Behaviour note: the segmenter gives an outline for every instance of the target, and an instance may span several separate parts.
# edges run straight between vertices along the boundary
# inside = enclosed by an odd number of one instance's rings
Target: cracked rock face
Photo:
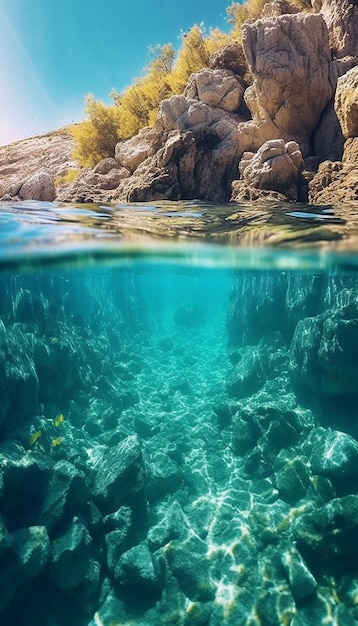
[[[289,199],[297,199],[297,187],[298,177],[301,171],[303,162],[301,153],[298,144],[293,141],[285,143],[283,139],[278,139],[265,142],[255,154],[248,152],[244,153],[243,157],[239,165],[240,174],[248,186],[260,189],[265,189],[274,190],[285,194]]]
[[[347,139],[358,135],[358,67],[356,66],[338,79],[337,89],[335,97],[335,110],[341,126],[344,137]]]
[[[217,107],[229,112],[233,112],[237,111],[241,103],[244,92],[244,88],[232,72],[226,70],[218,69],[213,70],[205,69],[195,74],[193,74],[183,94],[190,98],[196,99],[210,106]]]
[[[288,140],[293,139],[298,142],[304,155],[308,152],[310,135],[318,123],[324,109],[333,96],[336,81],[330,53],[327,27],[321,15],[299,13],[295,15],[284,15],[260,20],[243,26],[243,47],[251,71],[255,77],[253,85],[246,90],[244,97],[254,120],[240,125],[240,131],[247,135],[248,150],[251,141],[251,150],[255,150],[268,139],[281,138]]]
[[[351,56],[356,57],[358,54],[358,3],[354,0],[314,0],[313,7],[319,10],[328,27],[330,46],[336,58],[340,59],[344,57]]]

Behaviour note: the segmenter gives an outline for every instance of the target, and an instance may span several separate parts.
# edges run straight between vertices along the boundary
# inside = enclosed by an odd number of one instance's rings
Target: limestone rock
[[[320,164],[317,172],[309,183],[309,202],[317,204],[328,204],[354,201],[358,200],[358,137],[347,139],[344,145],[344,150],[342,160],[333,162],[328,160]]]
[[[240,131],[245,137],[246,150],[256,150],[268,139],[282,138],[286,141],[294,139],[299,143],[304,154],[308,154],[310,135],[317,124],[324,109],[333,96],[336,81],[331,64],[331,53],[329,47],[327,28],[321,15],[299,13],[295,15],[286,15],[258,20],[251,24],[244,24],[242,34],[244,51],[251,71],[254,76],[254,84],[245,91],[245,100],[253,116],[253,121],[240,125]]]
[[[358,136],[358,67],[356,66],[338,79],[336,95],[335,96],[335,109],[345,138],[354,137]],[[358,12],[357,14],[357,22],[358,20]]]
[[[72,159],[71,154],[74,149],[74,140],[67,127],[52,132],[16,142],[7,146],[0,147],[0,187],[2,191],[1,195],[6,194],[16,196],[23,183],[32,175],[45,169],[52,176],[54,180],[65,173],[70,169],[78,167],[77,163]]]
[[[116,446],[114,446],[105,453],[99,462],[99,466],[97,471],[93,493],[95,502],[100,510],[109,513],[117,510],[122,502],[131,494],[136,493],[144,488],[146,473],[139,441],[136,434],[128,437]]]
[[[297,143],[293,141],[286,143],[282,138],[265,142],[255,154],[245,152],[239,164],[240,175],[249,187],[272,190],[282,193],[290,199],[297,200],[297,189],[299,178],[303,165],[302,155]]]
[[[358,495],[349,495],[341,498],[337,498],[310,513],[303,514],[294,521],[292,527],[292,535],[297,544],[298,549],[312,561],[319,567],[320,559],[324,562],[337,556],[351,554],[358,550],[356,540],[358,529]]]
[[[93,173],[96,173],[104,175],[108,174],[111,170],[118,168],[118,162],[113,158],[108,158],[101,160],[93,169]]]
[[[321,475],[339,479],[352,476],[358,474],[358,442],[352,437],[344,432],[325,430],[327,429],[316,428],[312,434],[314,438],[314,444],[310,460],[311,466],[313,472]]]
[[[191,75],[189,82],[185,89],[184,94],[187,98],[196,99],[212,107],[217,107],[229,112],[234,112],[238,110],[242,100],[244,88],[232,72],[225,70],[216,69],[216,70],[204,69],[199,72]]]
[[[231,196],[230,201],[235,202],[258,201],[287,202],[287,196],[281,193],[276,191],[263,189],[259,189],[252,187],[248,186],[244,180],[234,180],[231,185]]]
[[[133,173],[141,163],[149,157],[154,155],[161,145],[161,137],[159,133],[153,129],[147,128],[143,128],[132,138],[126,141],[117,143],[115,151],[115,158],[119,165]]]
[[[337,58],[350,57],[358,57],[358,6],[354,0],[314,0],[314,8],[320,12],[327,25],[329,36],[330,47]]]
[[[272,0],[266,3],[263,8],[261,13],[261,17],[269,17],[278,16],[286,14],[291,14],[298,13],[299,9],[294,6],[287,0]]]
[[[247,84],[247,66],[244,55],[242,46],[237,41],[233,41],[216,51],[209,57],[209,67],[214,70],[219,69],[228,70],[239,76],[243,83],[243,84]]]
[[[173,96],[161,102],[157,126],[162,128],[162,146],[154,157],[146,159],[137,169],[126,186],[128,201],[142,201],[162,198],[174,200],[176,199],[209,198],[213,200],[227,199],[229,195],[229,187],[238,163],[238,157],[240,149],[237,123],[240,118],[217,107],[209,106],[197,100],[183,96]]]
[[[56,191],[53,176],[46,171],[38,171],[29,177],[21,186],[17,194],[20,199],[24,200],[53,201],[56,197]]]

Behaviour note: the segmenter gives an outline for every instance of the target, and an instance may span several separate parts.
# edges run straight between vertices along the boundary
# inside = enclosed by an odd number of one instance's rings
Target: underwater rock
[[[12,600],[14,596],[21,587],[27,585],[42,572],[44,571],[50,552],[50,541],[45,527],[41,526],[35,526],[15,531],[11,536],[11,544],[8,548],[3,556],[3,560],[0,565],[0,611]]]
[[[248,522],[254,539],[259,542],[264,546],[271,544],[276,545],[282,538],[283,533],[288,530],[289,524],[288,519],[290,506],[281,500],[276,500],[275,502],[269,503],[255,502],[250,511]]]
[[[176,539],[178,539],[187,528],[185,521],[183,512],[178,502],[174,501],[167,509],[164,518],[156,525],[151,526],[148,532],[147,537],[149,547],[154,551],[168,543]]]
[[[277,451],[284,447],[288,447],[294,444],[298,439],[301,429],[301,425],[295,412],[283,409],[279,406],[264,405],[255,409],[255,418],[262,431],[262,438],[267,441],[272,448]]]
[[[356,356],[358,349],[358,309],[352,292],[352,301],[348,304],[331,309],[315,317],[305,318],[298,322],[290,348],[290,369],[294,379],[301,385],[316,393],[326,395],[354,395],[358,393],[358,370],[356,362]]]
[[[39,520],[50,532],[61,521],[72,518],[75,513],[78,513],[84,503],[88,500],[90,493],[86,480],[85,474],[71,463],[61,459],[53,468],[46,495],[41,507],[39,514]]]
[[[310,458],[311,467],[313,472],[321,475],[339,479],[352,476],[358,474],[358,442],[351,436],[343,432],[321,428],[315,428],[310,433],[309,437],[312,448],[312,452]]]
[[[356,621],[355,609],[349,609],[341,605],[334,602],[328,604],[327,598],[324,594],[317,593],[317,595],[305,600],[299,610],[294,615],[290,626],[303,626],[325,624],[328,626],[353,626]]]
[[[233,419],[232,442],[232,447],[234,454],[241,455],[253,449],[256,445],[261,432],[259,427],[254,421],[250,412],[242,410],[237,413]]]
[[[39,524],[39,516],[42,504],[45,498],[53,464],[51,460],[42,455],[26,451],[19,445],[6,442],[0,445],[0,470],[3,474],[4,487],[1,502],[1,512],[4,517],[9,530],[13,530],[28,526],[35,526]]]
[[[146,470],[143,459],[139,438],[135,435],[131,435],[117,445],[105,452],[97,463],[98,466],[93,491],[93,497],[96,504],[101,511],[105,513],[110,513],[116,511],[120,505],[130,494],[137,493],[142,490],[146,481]]]
[[[128,585],[143,588],[147,588],[156,591],[162,591],[162,585],[158,564],[150,551],[147,542],[143,542],[124,553],[119,559],[115,567],[114,573],[116,581],[123,585]]]
[[[148,471],[146,492],[149,500],[154,501],[169,493],[174,493],[178,488],[182,480],[182,475],[177,463],[166,454],[158,452],[150,458],[150,460],[147,464]]]
[[[192,601],[204,601],[212,600],[215,595],[215,588],[210,577],[210,562],[207,557],[207,547],[206,543],[195,536],[191,536],[184,542],[177,540],[170,542],[165,551],[165,555],[168,561],[169,566],[185,595]]]
[[[305,557],[317,567],[324,565],[325,561],[340,556],[347,555],[357,552],[358,548],[356,540],[358,529],[358,496],[350,495],[340,498],[336,498],[312,512],[303,514],[292,523],[292,535],[297,544],[298,549]]]
[[[227,383],[227,390],[229,397],[241,399],[251,395],[258,391],[263,384],[264,380],[262,374],[258,361],[258,357],[253,350],[248,350],[243,356],[231,374],[229,375]]]
[[[294,504],[300,500],[305,495],[309,482],[310,475],[307,467],[308,463],[308,459],[289,453],[285,450],[281,450],[277,456],[274,464],[275,472],[275,482],[281,499],[290,504]]]
[[[281,560],[289,581],[293,596],[296,602],[300,602],[315,593],[318,587],[318,583],[317,582],[296,548],[292,546],[281,555]]]
[[[47,569],[49,578],[52,584],[56,587],[64,591],[72,594],[75,589],[79,586],[86,573],[91,566],[90,549],[92,543],[92,539],[83,523],[75,516],[70,526],[64,534],[57,536],[55,541],[51,543],[51,551]]]
[[[4,434],[16,429],[21,424],[38,413],[38,394],[39,382],[32,353],[32,342],[33,336],[29,333],[24,332],[20,325],[16,325],[11,329],[6,329],[0,321],[0,351],[3,356],[0,363],[0,427]]]
[[[105,542],[107,550],[107,555],[106,559],[109,571],[110,571],[114,577],[115,568],[119,558],[124,551],[128,549],[133,529],[132,511],[129,507],[123,506],[115,513],[104,517],[104,529],[107,533],[105,536]]]

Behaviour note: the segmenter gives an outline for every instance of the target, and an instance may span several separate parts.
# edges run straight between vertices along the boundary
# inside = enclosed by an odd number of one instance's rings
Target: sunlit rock
[[[335,109],[345,138],[354,137],[358,136],[358,67],[354,67],[349,71],[338,79],[336,95],[335,96]],[[358,12],[357,14],[357,21],[358,19]]]
[[[217,107],[229,112],[234,112],[238,110],[242,100],[244,88],[232,72],[225,70],[215,69],[217,70],[204,69],[199,72],[191,75],[189,82],[185,89],[184,94],[187,98],[197,99],[203,103],[213,107]]]
[[[254,76],[254,82],[245,92],[245,100],[252,114],[253,121],[239,125],[245,149],[256,151],[265,141],[282,137],[285,141],[294,140],[298,142],[305,155],[309,150],[310,135],[317,124],[324,109],[333,96],[336,80],[331,62],[327,27],[321,15],[300,13],[295,15],[286,15],[258,20],[252,24],[248,23],[244,24],[242,33],[244,50],[250,69]]]
[[[26,200],[53,201],[56,197],[56,192],[53,175],[45,171],[39,171],[30,176],[21,186],[18,192],[19,199]]]
[[[299,176],[302,170],[303,166],[302,154],[297,143],[293,141],[286,143],[282,138],[265,142],[255,154],[249,152],[245,152],[239,164],[239,169],[241,177],[249,187],[261,189],[273,190],[281,193],[291,200],[297,199],[297,189],[299,182]]]

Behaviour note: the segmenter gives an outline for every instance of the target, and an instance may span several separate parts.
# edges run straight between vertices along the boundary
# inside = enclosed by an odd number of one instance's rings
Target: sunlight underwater
[[[358,380],[358,279],[355,271],[222,269],[143,260],[123,265],[113,262],[74,269],[58,266],[24,270],[3,270],[0,275],[1,359],[0,448],[1,501],[0,612],[4,624],[96,626],[172,624],[222,626],[343,625],[358,623],[358,580],[357,563],[358,497],[357,493],[358,453],[356,411]]]

